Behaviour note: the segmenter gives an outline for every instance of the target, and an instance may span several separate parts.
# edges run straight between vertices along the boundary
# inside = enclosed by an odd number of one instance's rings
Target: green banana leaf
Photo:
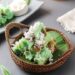
[[[69,46],[64,40],[63,36],[61,36],[61,34],[55,31],[51,31],[47,32],[47,34],[45,38],[46,43],[45,44],[46,47],[48,43],[53,39],[55,40],[56,44],[56,50],[53,54],[53,58],[56,59],[63,55],[66,51],[67,53],[67,51],[69,47]]]
[[[69,47],[67,43],[62,43],[58,45],[57,46],[57,50],[53,53],[54,59],[55,60],[62,56],[66,51],[67,53],[67,51]]]
[[[48,32],[47,33],[47,34],[45,38],[46,43],[44,44],[47,45],[53,38],[55,40],[57,44],[62,42],[63,44],[64,40],[63,38],[58,32],[52,31]]]

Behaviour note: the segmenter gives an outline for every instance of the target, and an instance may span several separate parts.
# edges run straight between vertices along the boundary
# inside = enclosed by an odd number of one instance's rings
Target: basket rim
[[[59,62],[67,56],[71,54],[74,50],[74,46],[73,45],[70,41],[67,36],[64,36],[66,35],[62,32],[56,29],[52,28],[50,28],[46,26],[47,29],[55,31],[62,35],[64,39],[68,44],[69,45],[69,49],[66,51],[68,52],[66,52],[59,58],[54,62],[52,64],[40,65],[32,63],[30,63],[18,57],[12,50],[11,46],[9,46],[10,53],[11,52],[12,52],[14,56],[19,60],[17,61],[21,61],[29,65],[38,66],[42,67],[41,66],[47,67],[45,66],[53,66],[53,65],[58,63]],[[29,28],[30,26],[24,24],[18,23],[10,23],[6,26],[6,30],[11,24],[15,24],[22,25],[24,27]]]

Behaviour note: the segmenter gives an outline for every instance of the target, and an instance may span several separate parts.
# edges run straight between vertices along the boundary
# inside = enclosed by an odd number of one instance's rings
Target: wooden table
[[[42,0],[45,1],[45,4],[33,15],[29,18],[27,20],[23,21],[23,23],[28,24],[29,24],[29,25],[34,23],[34,22],[39,20],[40,21],[44,22],[46,26],[57,29],[61,31],[66,34],[74,45],[75,45],[75,34],[71,34],[65,31],[64,31],[63,27],[59,26],[61,25],[56,22],[57,17],[58,17],[70,10],[75,7],[75,1],[71,0],[67,1],[63,0],[64,1],[49,0]],[[14,62],[11,58],[8,47],[7,46],[5,38],[4,33],[0,35],[0,63],[2,63],[4,65],[11,71],[12,75],[35,75],[35,74],[31,73],[27,73],[20,69]],[[52,72],[47,73],[43,73],[43,75],[75,75],[75,51],[68,60],[63,66]],[[39,75],[37,73],[36,75]]]

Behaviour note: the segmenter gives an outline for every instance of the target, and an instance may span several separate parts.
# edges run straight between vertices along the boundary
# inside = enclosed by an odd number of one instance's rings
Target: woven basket
[[[69,50],[62,56],[56,61],[52,64],[43,65],[39,65],[26,62],[26,61],[21,59],[13,53],[12,49],[11,48],[11,43],[12,43],[18,39],[23,35],[23,31],[28,29],[30,27],[28,26],[23,24],[17,23],[11,23],[7,25],[6,28],[5,32],[6,40],[8,44],[10,53],[12,58],[15,62],[15,63],[26,71],[29,72],[48,72],[54,70],[64,64],[64,63],[73,51],[74,50],[72,45],[68,39],[63,35],[64,34],[54,29],[47,28],[46,27],[47,31],[53,30],[51,31],[55,31],[61,34],[66,42],[69,44]],[[15,27],[19,29],[20,29],[21,32],[17,35],[13,37],[11,37],[9,33],[10,33],[10,30],[13,30],[11,29]],[[12,42],[10,41],[13,40]]]

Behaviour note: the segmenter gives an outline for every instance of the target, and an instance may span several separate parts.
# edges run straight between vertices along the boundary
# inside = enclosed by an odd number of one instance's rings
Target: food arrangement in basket
[[[54,29],[46,28],[44,24],[45,23],[39,22],[35,22],[37,23],[33,23],[35,24],[29,27],[25,25],[16,23],[12,23],[8,25],[7,25],[5,33],[6,35],[6,39],[8,43],[11,55],[16,64],[17,64],[22,68],[26,70],[24,71],[39,72],[47,72],[55,69],[62,65],[66,60],[71,53],[72,53],[73,49],[72,45],[71,44],[69,40],[68,42],[68,38],[67,40],[62,33]],[[12,28],[13,28],[16,27],[22,30],[23,29],[25,28],[25,31],[22,31],[22,33],[17,35],[14,39],[16,40],[14,41],[12,41],[14,42],[10,44],[9,37],[10,36],[9,33]],[[12,39],[11,37],[10,39]]]

